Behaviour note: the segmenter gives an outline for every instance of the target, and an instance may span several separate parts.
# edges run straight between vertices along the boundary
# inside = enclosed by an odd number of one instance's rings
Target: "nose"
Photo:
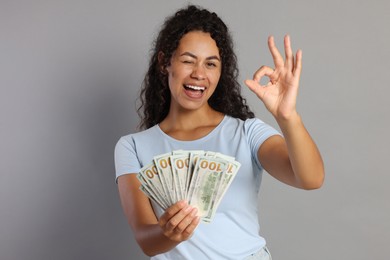
[[[197,65],[193,67],[193,70],[191,74],[191,77],[198,80],[202,80],[206,78],[205,71],[204,67],[200,64],[197,64]]]

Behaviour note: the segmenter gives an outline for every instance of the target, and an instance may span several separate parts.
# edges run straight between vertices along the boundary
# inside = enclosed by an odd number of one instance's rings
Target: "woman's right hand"
[[[185,201],[179,201],[168,208],[165,212],[159,219],[158,223],[162,230],[164,235],[171,240],[179,243],[188,239],[191,237],[201,218],[197,214],[197,209],[191,206]]]
[[[158,219],[152,207],[149,198],[138,188],[141,184],[135,174],[124,174],[118,178],[118,187],[122,206],[127,219],[134,233],[137,242],[145,254],[149,256],[153,256],[167,252],[182,242],[190,238],[199,223],[200,218],[196,216],[198,211],[193,207],[189,206],[186,201],[180,201],[168,208],[160,218]]]

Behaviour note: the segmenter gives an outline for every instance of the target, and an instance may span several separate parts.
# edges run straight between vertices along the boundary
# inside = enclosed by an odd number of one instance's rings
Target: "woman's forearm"
[[[135,230],[135,235],[136,239],[142,250],[147,256],[152,256],[166,252],[177,246],[180,242],[173,241],[164,235],[161,228],[158,224],[154,224],[148,225],[138,228],[136,232]]]
[[[297,183],[304,189],[315,189],[321,187],[324,179],[324,165],[319,150],[305,127],[299,114],[295,113],[289,119],[277,119],[277,121],[286,141],[288,151],[291,164]]]

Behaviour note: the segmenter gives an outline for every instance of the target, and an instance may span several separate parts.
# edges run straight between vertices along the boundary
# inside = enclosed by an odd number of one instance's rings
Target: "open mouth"
[[[186,90],[193,91],[200,91],[202,93],[204,92],[206,88],[202,86],[188,85],[184,85],[184,87]]]

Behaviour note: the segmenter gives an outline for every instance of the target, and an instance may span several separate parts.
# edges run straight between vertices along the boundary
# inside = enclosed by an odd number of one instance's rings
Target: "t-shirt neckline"
[[[229,116],[225,115],[224,116],[220,123],[211,131],[206,135],[198,139],[186,141],[187,140],[179,140],[172,137],[167,134],[160,128],[159,124],[156,125],[156,128],[161,135],[165,138],[178,143],[183,143],[200,142],[208,139],[214,136],[225,123],[227,121],[228,117]]]

